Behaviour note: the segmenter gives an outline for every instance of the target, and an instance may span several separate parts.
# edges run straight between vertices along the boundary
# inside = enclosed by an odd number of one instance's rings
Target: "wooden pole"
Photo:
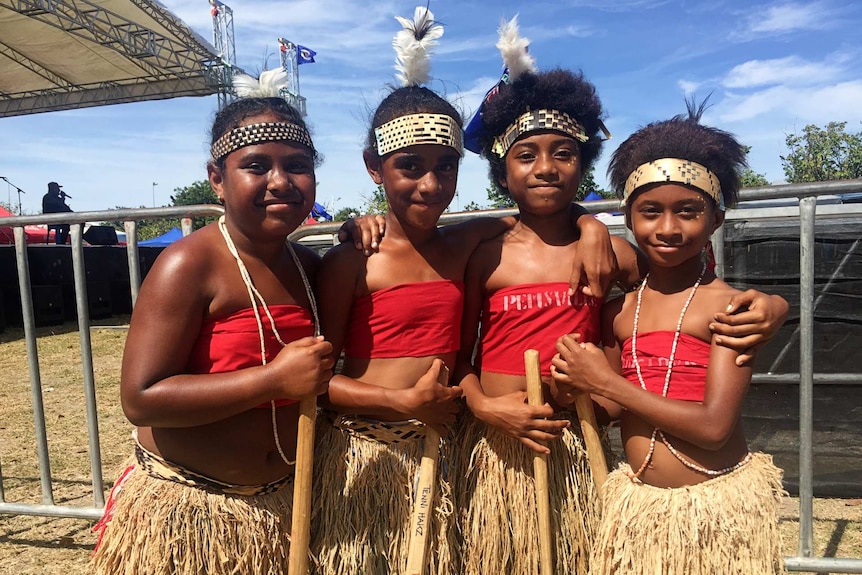
[[[547,455],[543,453],[534,453],[534,476],[538,522],[538,527],[540,562],[540,575],[552,575],[553,569],[551,535],[551,525]],[[527,384],[528,404],[539,407],[545,403],[542,388],[541,372],[538,350],[529,349],[524,354]]]
[[[440,434],[430,426],[426,426],[426,436],[418,476],[417,488],[414,499],[410,523],[409,540],[407,564],[407,575],[423,575],[426,565],[429,534],[431,527],[436,481],[436,473],[439,455]],[[448,385],[449,369],[444,365],[441,369],[438,380],[441,385]]]
[[[581,392],[575,396],[575,405],[581,428],[591,472],[598,494],[601,495],[601,489],[608,475],[608,468],[595,414],[594,406],[589,394]]]
[[[315,395],[300,401],[297,442],[292,518],[292,528],[288,570],[288,575],[307,575],[309,571],[309,557],[312,481],[314,437],[317,408],[317,399]]]

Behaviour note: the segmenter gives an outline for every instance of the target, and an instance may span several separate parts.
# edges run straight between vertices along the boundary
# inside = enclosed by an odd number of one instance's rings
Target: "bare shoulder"
[[[701,286],[700,291],[708,296],[709,307],[714,309],[708,310],[712,313],[723,312],[727,306],[731,298],[735,295],[742,293],[742,292],[716,277],[707,283]]]
[[[336,288],[335,284],[346,289],[348,287],[353,290],[357,278],[365,274],[366,267],[369,259],[380,257],[380,254],[365,255],[350,243],[343,243],[328,250],[322,259],[317,276],[318,280],[318,288],[321,294],[331,291]]]
[[[214,262],[225,255],[219,252],[224,250],[224,241],[213,223],[175,242],[163,250],[159,255],[147,276],[147,281],[168,280],[186,281],[190,278],[195,278],[197,283],[202,284],[216,272]]]
[[[366,256],[351,243],[345,242],[330,249],[324,254],[321,264],[323,271],[332,267],[351,268],[355,268],[362,264],[366,259],[375,257],[376,253],[370,256]]]

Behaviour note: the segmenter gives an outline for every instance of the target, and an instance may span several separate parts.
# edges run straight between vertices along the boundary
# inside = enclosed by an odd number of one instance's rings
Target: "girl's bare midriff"
[[[719,450],[710,450],[699,447],[669,434],[664,434],[671,445],[689,461],[710,470],[719,470],[731,467],[743,460],[748,452],[748,447],[740,424],[738,423],[725,445]],[[672,454],[664,443],[657,437],[651,462],[639,477],[643,482],[658,487],[679,487],[698,484],[707,481],[711,477],[687,467]],[[628,411],[623,411],[621,419],[622,439],[627,458],[635,473],[648,455],[650,440],[654,427],[642,419]]]
[[[284,463],[276,448],[273,433],[271,407],[250,410],[226,419],[203,426],[180,428],[160,428],[138,427],[138,439],[143,447],[171,462],[195,472],[229,484],[242,485],[261,485],[280,479],[293,472],[293,467]],[[292,460],[295,456],[298,403],[276,408],[280,443],[287,457]]]

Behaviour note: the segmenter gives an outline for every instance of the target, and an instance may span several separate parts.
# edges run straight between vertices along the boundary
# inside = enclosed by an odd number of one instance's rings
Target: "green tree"
[[[361,214],[360,210],[356,208],[350,207],[345,207],[336,212],[333,217],[333,221],[346,221]]]
[[[791,134],[786,136],[787,156],[780,156],[787,181],[793,183],[862,178],[862,133],[851,134],[845,131],[847,122],[830,122],[824,129],[814,125],[806,125],[801,134]]]
[[[174,195],[170,196],[171,200],[173,206],[215,204],[219,204],[218,199],[211,186],[208,180],[202,180],[193,183],[186,187],[174,189]],[[218,218],[211,215],[211,217],[201,217],[193,218],[193,229],[198,229],[216,220]]]
[[[174,189],[174,195],[170,196],[172,206],[211,204],[219,204],[218,200],[210,185],[208,180],[194,182],[188,186]],[[182,226],[179,218],[171,218],[169,219],[149,219],[139,220],[137,224],[138,241],[158,237],[173,228]],[[217,219],[216,217],[195,217],[193,221],[193,229],[198,229]],[[103,223],[122,231],[124,230],[123,221],[116,220]],[[127,209],[122,206],[116,206],[116,209]],[[141,209],[147,206],[140,206]]]
[[[486,189],[487,198],[490,202],[489,207],[491,209],[510,208],[515,207],[515,203],[507,191],[503,189],[495,183],[491,182]]]
[[[613,194],[610,192],[599,187],[594,178],[595,167],[591,166],[589,170],[583,175],[578,191],[576,195],[575,201],[581,201],[591,193],[595,193],[603,198],[612,198]]]
[[[755,172],[754,170],[748,167],[740,171],[741,188],[764,186],[768,186],[770,183],[764,174]],[[751,152],[751,146],[743,146],[746,156]]]
[[[770,185],[770,183],[764,174],[756,172],[750,168],[745,168],[740,174],[741,184],[743,188],[766,186]]]
[[[465,206],[464,205],[463,211],[478,211],[484,209],[474,201],[472,201]]]
[[[363,214],[378,214],[382,215],[386,213],[388,209],[388,203],[384,189],[382,185],[378,185],[376,189],[372,192],[370,196],[360,196],[364,202],[363,209]]]

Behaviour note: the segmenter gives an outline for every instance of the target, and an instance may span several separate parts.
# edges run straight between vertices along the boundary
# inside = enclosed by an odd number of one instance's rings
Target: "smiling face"
[[[724,215],[705,194],[683,184],[668,183],[648,186],[645,190],[635,192],[634,199],[627,204],[626,215],[627,226],[632,230],[638,245],[648,257],[651,265],[662,267],[674,267],[701,256],[702,251],[714,231],[723,223]]]
[[[579,147],[572,137],[556,132],[542,132],[529,135],[515,142],[506,154],[506,178],[498,183],[507,190],[522,212],[543,215],[553,214],[563,210],[567,210],[576,196],[582,175],[581,170]]]
[[[315,199],[315,184],[314,161],[312,151],[304,145],[287,141],[263,143],[242,147],[225,157],[222,169],[211,163],[208,167],[210,183],[217,196],[224,201],[227,219],[250,238],[262,234],[284,236],[296,229],[310,213]],[[245,119],[241,125],[283,121],[280,117],[270,114],[263,114]]]
[[[456,189],[460,156],[456,150],[448,146],[432,144],[425,144],[407,147],[388,154],[382,160],[369,152],[365,157],[367,170],[376,184],[383,185],[388,201],[390,214],[398,219],[402,226],[423,229],[430,229],[436,226],[439,218],[453,199]]]

